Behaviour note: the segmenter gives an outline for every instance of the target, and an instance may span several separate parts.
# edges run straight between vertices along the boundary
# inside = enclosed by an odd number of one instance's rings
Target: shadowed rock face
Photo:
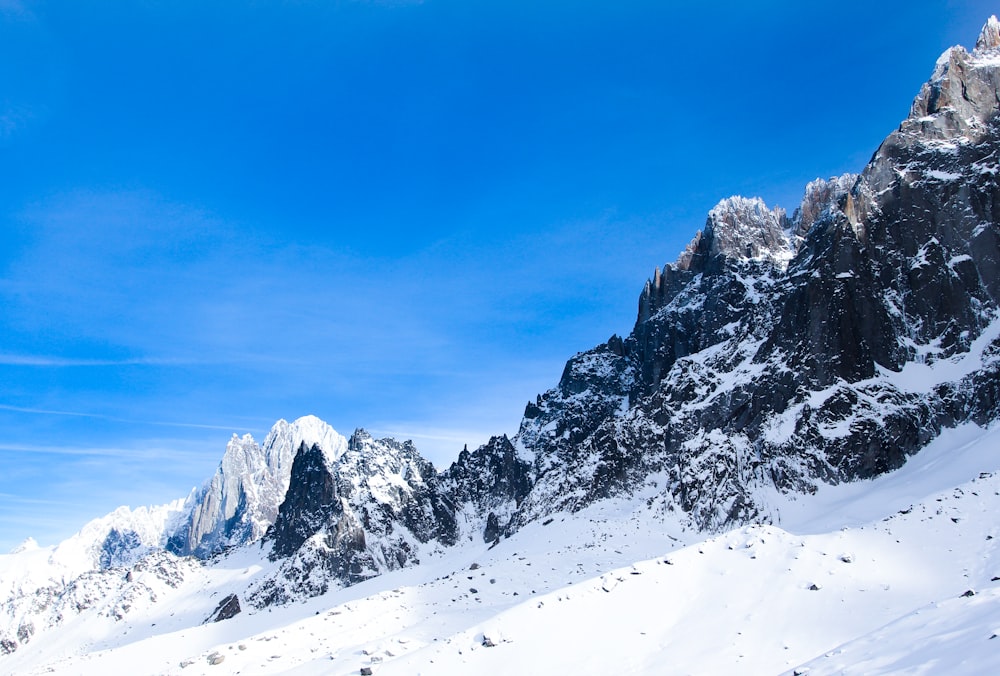
[[[304,443],[296,454],[292,466],[291,475],[292,479],[279,510],[276,520],[268,536],[274,543],[271,555],[272,560],[293,554],[314,534],[333,520],[338,520],[342,513],[334,479],[327,465],[325,453],[317,444],[307,448]]]
[[[519,455],[510,440],[505,435],[492,438],[473,454],[463,449],[458,458],[442,476],[445,490],[456,504],[471,504],[479,515],[486,515],[481,534],[484,540],[493,542],[502,534],[500,526],[501,520],[506,523],[531,489],[531,463]]]
[[[386,439],[376,440],[363,430],[357,430],[342,453],[333,456],[318,445],[300,447],[292,464],[289,487],[274,524],[263,540],[272,544],[270,559],[283,561],[278,575],[255,588],[248,600],[259,607],[325,592],[330,584],[353,584],[392,569],[419,562],[419,548],[454,545],[458,535],[455,505],[445,491],[433,466],[419,455],[411,443]]]
[[[215,610],[205,622],[218,622],[229,619],[238,615],[241,611],[239,600],[236,594],[229,594],[218,604]]]

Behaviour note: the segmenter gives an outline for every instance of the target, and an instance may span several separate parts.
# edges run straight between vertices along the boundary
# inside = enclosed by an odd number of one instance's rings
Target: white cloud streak
[[[133,420],[96,413],[43,409],[0,404],[0,410],[29,414],[63,416],[88,418],[128,424],[145,425],[169,427],[234,431],[245,427],[245,425],[227,425],[166,421]]]
[[[201,363],[193,360],[170,358],[135,358],[113,359],[91,359],[65,358],[41,355],[0,354],[0,365],[15,366],[60,367],[110,367],[136,365],[156,366],[189,365]]]

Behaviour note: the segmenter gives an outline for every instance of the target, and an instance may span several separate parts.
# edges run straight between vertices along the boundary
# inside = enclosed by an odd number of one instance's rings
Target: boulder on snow
[[[225,656],[218,652],[214,652],[208,656],[207,660],[210,665],[216,665],[220,664],[225,660]]]
[[[236,593],[229,595],[222,599],[213,612],[203,623],[216,622],[229,619],[237,615],[241,612],[241,607]]]
[[[18,647],[18,642],[8,638],[4,638],[0,640],[0,655],[10,654],[16,651]]]

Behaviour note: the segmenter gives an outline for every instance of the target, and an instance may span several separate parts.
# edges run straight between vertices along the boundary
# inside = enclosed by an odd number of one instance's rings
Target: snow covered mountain
[[[219,468],[210,480],[191,496],[189,515],[182,526],[169,534],[166,547],[175,554],[211,555],[225,548],[258,541],[275,521],[278,508],[288,489],[294,456],[301,445],[318,446],[337,456],[347,448],[347,440],[326,423],[313,416],[305,416],[291,423],[279,419],[268,434],[261,448],[249,434],[241,438],[234,435],[227,447]]]
[[[848,671],[916,635],[948,641],[1000,619],[993,520],[1000,490],[995,426],[1000,410],[1000,24],[991,17],[972,52],[956,46],[943,54],[900,127],[887,137],[860,174],[811,182],[792,216],[755,198],[722,199],[688,247],[644,284],[633,331],[570,359],[557,386],[529,402],[515,437],[497,436],[439,472],[408,442],[373,438],[360,428],[348,440],[313,416],[276,424],[263,443],[234,435],[214,476],[187,498],[163,507],[116,510],[56,547],[25,546],[0,560],[0,664],[3,670],[133,671],[143,655],[151,672],[326,670],[414,673],[434,662],[435,672],[536,671],[547,640],[575,647],[550,665],[576,664],[582,673],[656,672],[667,653],[678,671],[722,669],[780,671],[810,660],[813,671]],[[779,581],[783,589],[762,601],[746,580]],[[296,655],[267,658],[264,644],[279,637]],[[780,611],[790,619],[776,639],[766,618]],[[576,619],[582,615],[614,618],[598,632]],[[933,601],[933,625],[913,614]],[[598,645],[610,635],[618,648],[599,657]],[[645,601],[660,598],[654,620]]]
[[[697,528],[713,531],[747,523],[773,521],[770,490],[810,492],[822,484],[869,478],[897,468],[945,429],[969,421],[984,425],[997,420],[1000,373],[1000,189],[998,185],[1000,51],[992,18],[972,53],[956,46],[943,55],[913,104],[909,117],[883,142],[861,174],[812,183],[792,218],[757,199],[728,198],[711,211],[704,228],[675,262],[657,270],[640,295],[637,323],[627,339],[616,338],[569,361],[558,386],[529,404],[514,445],[534,457],[531,489],[504,529],[509,532],[556,509],[574,509],[654,483],[662,488],[658,501],[689,514]]]

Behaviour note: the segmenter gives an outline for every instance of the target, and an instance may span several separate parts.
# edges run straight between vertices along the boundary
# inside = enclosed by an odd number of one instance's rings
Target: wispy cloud
[[[91,447],[64,445],[9,444],[0,442],[0,453],[23,453],[53,455],[111,458],[148,461],[169,458],[174,461],[183,460],[201,460],[205,454],[195,451],[186,451],[170,448],[144,447],[139,446],[126,448],[98,446]]]
[[[233,431],[243,429],[246,425],[228,425],[170,421],[144,420],[137,420],[97,413],[46,409],[34,408],[0,404],[0,410],[29,414],[63,416],[87,418],[127,424],[199,429]],[[258,423],[265,423],[269,422],[259,418]]]
[[[203,363],[195,360],[172,358],[153,358],[95,359],[68,358],[40,355],[5,354],[0,353],[0,365],[19,366],[60,367],[98,367],[139,365],[156,366],[187,365]]]

